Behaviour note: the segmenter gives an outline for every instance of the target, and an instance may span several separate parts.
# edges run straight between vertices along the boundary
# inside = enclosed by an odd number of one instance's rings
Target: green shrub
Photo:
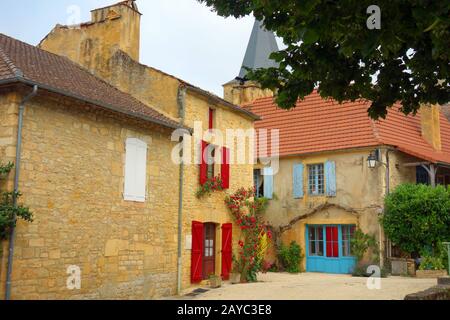
[[[14,205],[14,198],[18,199],[21,195],[20,193],[8,192],[2,192],[0,189],[0,240],[4,240],[7,239],[11,228],[16,225],[17,219],[23,219],[24,221],[33,222],[33,216],[28,207],[25,207],[21,205]],[[14,164],[10,163],[6,165],[0,164],[0,179],[5,177],[13,169],[13,165]]]
[[[300,265],[304,257],[302,253],[301,247],[293,240],[289,246],[282,244],[279,250],[278,256],[281,264],[284,270],[290,273],[297,273],[301,272]]]
[[[442,257],[440,256],[435,257],[431,256],[423,256],[420,263],[419,270],[442,270],[445,268]]]
[[[351,241],[351,247],[352,253],[356,258],[359,264],[363,259],[367,252],[370,252],[371,254],[369,261],[374,264],[379,264],[379,247],[377,242],[374,236],[369,235],[358,229],[355,232],[353,237]]]
[[[403,251],[409,254],[423,252],[423,248],[430,248],[435,256],[440,250],[441,242],[449,241],[450,237],[450,190],[440,186],[433,188],[431,186],[406,184],[400,186],[385,199],[385,213],[381,220],[386,236]]]

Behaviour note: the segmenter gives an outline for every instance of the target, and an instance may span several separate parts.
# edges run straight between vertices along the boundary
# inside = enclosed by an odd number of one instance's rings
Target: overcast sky
[[[225,19],[218,16],[208,8],[200,4],[195,0],[137,0],[138,7],[143,14],[141,28],[141,62],[174,75],[186,81],[222,96],[223,92],[221,85],[235,78],[239,73],[253,24],[253,17],[247,17],[239,20],[232,18]],[[64,24],[73,24],[74,13],[73,8],[74,4],[80,8],[82,22],[90,20],[90,10],[99,7],[116,3],[118,0],[16,0],[5,2],[0,13],[0,32],[31,44],[36,45],[57,23]]]

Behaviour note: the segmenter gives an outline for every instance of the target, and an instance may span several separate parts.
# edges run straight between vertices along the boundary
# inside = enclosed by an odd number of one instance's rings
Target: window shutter
[[[228,280],[229,278],[232,266],[232,224],[224,224],[222,227],[222,277],[224,280]]]
[[[229,189],[230,185],[230,150],[227,148],[223,147],[222,150],[222,158],[221,171],[222,185],[223,189]]]
[[[293,195],[295,199],[303,198],[304,194],[304,185],[303,181],[304,175],[304,165],[302,164],[295,164],[293,170]]]
[[[191,283],[200,283],[203,279],[203,274],[202,276],[203,270],[203,254],[204,246],[203,248],[204,240],[204,227],[203,223],[192,221],[192,242],[191,265]]]
[[[334,197],[337,195],[336,176],[336,163],[331,161],[329,161],[325,163],[325,167],[326,187],[326,191],[328,196]]]
[[[201,153],[200,172],[200,184],[203,185],[207,182],[207,175],[208,167],[206,153],[208,145],[208,143],[204,141],[202,141],[201,144]]]
[[[128,201],[145,202],[146,198],[146,184],[147,148],[147,144],[139,139],[129,138],[126,142],[125,176],[124,199]]]
[[[273,172],[273,168],[269,168],[264,168],[264,197],[268,199],[273,199],[273,185],[274,181]]]
[[[215,110],[211,108],[209,110],[209,130],[213,130],[214,128],[214,116]]]

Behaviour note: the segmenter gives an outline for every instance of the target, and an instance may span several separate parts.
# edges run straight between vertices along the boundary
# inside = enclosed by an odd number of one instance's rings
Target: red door
[[[204,236],[204,227],[203,223],[198,222],[194,221],[192,224],[192,238],[191,273],[191,283],[200,283],[203,279],[203,252],[204,240],[203,242]]]
[[[204,224],[204,239],[203,262],[203,280],[209,279],[210,275],[215,275],[215,248],[216,228],[215,224],[209,223]]]
[[[336,226],[334,227],[327,227],[326,230],[326,253],[327,257],[334,258],[339,258],[339,244],[338,227]]]
[[[232,263],[232,224],[224,224],[222,227],[222,277],[224,280],[228,280],[231,271]]]

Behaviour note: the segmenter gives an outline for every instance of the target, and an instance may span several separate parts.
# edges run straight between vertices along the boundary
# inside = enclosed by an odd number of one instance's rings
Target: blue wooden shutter
[[[327,161],[325,164],[325,168],[326,186],[326,191],[328,196],[335,197],[337,193],[336,178],[336,163],[331,161]]]
[[[293,195],[295,199],[303,198],[304,194],[303,185],[304,164],[295,164],[293,170]]]
[[[268,199],[273,199],[273,181],[274,183],[273,174],[273,168],[264,168],[264,197]]]

